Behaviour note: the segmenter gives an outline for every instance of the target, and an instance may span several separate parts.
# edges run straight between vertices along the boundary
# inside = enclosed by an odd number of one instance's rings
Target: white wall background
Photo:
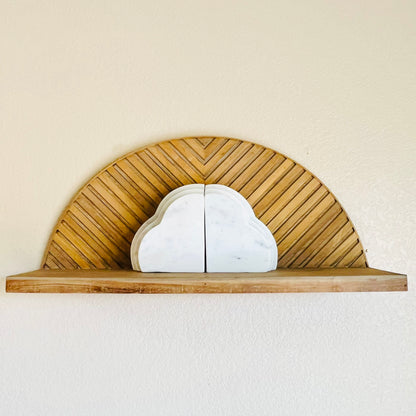
[[[0,415],[261,415],[416,416],[416,185],[416,4],[413,0],[293,1],[218,0],[132,1],[14,1],[0,0],[0,129],[1,151],[0,176],[0,273],[3,278],[0,306]],[[224,135],[254,141],[281,151],[310,169],[334,192],[352,219],[362,239],[371,266],[410,274],[408,293],[223,295],[17,295],[4,293],[4,276],[38,268],[46,242],[58,216],[75,191],[97,170],[128,151],[153,142],[188,135]]]

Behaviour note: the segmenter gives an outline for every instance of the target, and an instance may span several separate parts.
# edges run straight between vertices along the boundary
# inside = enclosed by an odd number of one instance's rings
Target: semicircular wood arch
[[[130,244],[136,231],[155,211],[162,198],[172,190],[183,185],[195,183],[219,183],[230,187],[241,193],[251,204],[256,215],[269,227],[277,242],[279,254],[279,268],[322,268],[367,267],[364,250],[356,232],[346,213],[331,192],[310,172],[289,158],[275,151],[257,144],[237,139],[220,137],[192,137],[166,141],[145,147],[119,158],[97,174],[76,194],[62,214],[49,240],[42,263],[43,269],[131,269],[129,256]]]

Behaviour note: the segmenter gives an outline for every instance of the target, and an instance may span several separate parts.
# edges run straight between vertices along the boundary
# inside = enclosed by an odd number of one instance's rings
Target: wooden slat
[[[171,147],[175,148],[178,153],[183,160],[197,171],[199,176],[198,180],[203,180],[204,162],[204,158],[199,155],[201,154],[196,153],[190,145],[184,140],[174,140],[169,143]],[[168,146],[167,151],[171,150]],[[201,146],[202,151],[203,153],[203,149]]]
[[[306,249],[317,240],[321,233],[325,231],[328,226],[340,216],[339,206],[333,205],[315,222],[313,224],[299,239],[293,242],[291,240],[291,246],[282,252],[282,255],[279,260],[281,265],[291,266],[298,257],[301,256]],[[342,222],[338,221],[339,226],[342,226]]]
[[[76,204],[99,225],[101,231],[111,239],[112,239],[119,248],[123,250],[128,251],[130,247],[130,243],[134,233],[122,223],[118,215],[113,214],[113,212],[106,207],[105,203],[99,204],[99,206],[94,205],[89,198],[96,199],[96,203],[102,202],[99,198],[95,198],[95,195],[91,195],[87,189],[85,189],[83,194],[73,203]],[[68,210],[71,210],[71,205]]]
[[[84,241],[86,245],[95,251],[95,257],[98,257],[98,260],[103,260],[107,266],[106,268],[118,268],[118,265],[115,261],[111,254],[98,238],[82,224],[72,215],[68,215],[63,223],[68,224],[68,227],[70,227],[73,233],[77,235],[77,238],[81,237]]]
[[[49,244],[49,253],[50,257],[47,257],[52,259],[51,263],[56,263],[59,269],[75,269],[79,267],[69,254],[65,250],[60,247],[55,239]],[[52,268],[50,264],[51,269]]]
[[[263,149],[262,153],[245,168],[239,172],[230,184],[233,188],[242,194],[246,198],[253,193],[253,192],[264,180],[269,175],[267,174],[286,160],[282,155],[274,153],[271,149]]]
[[[203,178],[203,173],[200,171],[203,170],[203,166],[197,166],[192,162],[196,162],[199,165],[201,165],[195,157],[192,161],[192,151],[189,151],[189,149],[179,149],[178,146],[174,146],[172,142],[166,142],[159,145],[166,155],[168,155],[174,161],[176,165],[181,167],[184,173],[191,178],[191,182],[202,183],[204,179]],[[180,141],[174,141],[179,145]]]
[[[243,142],[237,145],[227,156],[226,158],[220,160],[210,172],[206,179],[207,183],[221,183],[219,184],[229,183],[229,179],[221,181],[222,178],[227,176],[233,178],[235,174],[233,175],[229,175],[230,170],[231,170],[240,162],[243,157],[249,157],[249,152],[252,148],[254,144]]]
[[[117,240],[112,239],[111,235],[104,230],[97,221],[84,212],[82,208],[76,204],[72,204],[70,211],[68,211],[67,215],[63,221],[68,217],[72,217],[81,224],[84,229],[88,230],[89,234],[93,235],[97,241],[98,239],[97,246],[103,246],[114,261],[115,260],[120,266],[111,268],[122,268],[120,264],[130,264],[130,258],[126,255],[124,250],[120,249],[120,244],[117,243]],[[71,267],[63,267],[67,269]]]
[[[41,270],[8,277],[6,281],[6,291],[18,293],[168,293],[275,293],[302,292],[345,292],[380,291],[407,291],[407,276],[369,268],[347,268],[343,269],[281,269],[266,273],[197,273],[144,273],[132,271],[114,270]]]
[[[167,168],[146,149],[145,150],[136,154],[136,157],[142,160],[151,171],[158,177],[160,181],[165,183],[170,191],[182,185],[181,183]],[[144,175],[146,173],[141,171]],[[163,194],[167,194],[169,192]],[[151,178],[148,179],[151,180]]]
[[[229,169],[227,173],[220,179],[218,183],[223,184],[221,183],[226,183],[234,189],[236,185],[234,185],[235,180],[237,179],[239,175],[241,176],[243,171],[246,175],[246,169],[253,165],[254,160],[258,160],[264,149],[258,145],[253,145],[243,157],[232,165],[231,169]]]
[[[270,221],[266,223],[270,230],[273,232],[280,226],[284,223],[292,216],[303,206],[307,200],[311,200],[312,195],[320,188],[321,189],[319,181],[314,178],[302,189],[297,193],[295,197],[288,202],[287,205],[283,206],[271,214],[274,215]]]
[[[201,163],[203,163],[205,154],[205,146],[201,143],[195,138],[189,138],[186,140],[181,140],[183,139],[176,140],[174,141],[179,141],[183,142],[193,150],[196,156],[197,156]]]
[[[263,203],[264,197],[273,198],[275,193],[269,194],[269,192],[273,187],[278,185],[285,176],[293,169],[295,165],[293,161],[289,160],[285,160],[282,164],[276,165],[274,170],[264,177],[262,171],[259,176],[261,181],[254,189],[252,194],[245,196],[242,189],[242,195],[246,197],[250,204],[254,207],[259,203],[265,205],[265,200]]]
[[[299,222],[297,226],[288,233],[285,237],[278,241],[279,253],[280,259],[290,250],[294,251],[296,243],[298,249],[304,248],[308,241],[308,238],[301,240],[308,231],[313,228],[315,232],[319,232],[319,226],[324,224],[328,221],[332,219],[341,212],[341,207],[335,203],[333,196],[329,194],[324,198]],[[289,256],[289,263],[293,257]],[[293,254],[297,257],[297,252]]]
[[[163,196],[164,195],[149,187],[147,191],[137,186],[125,172],[119,166],[114,167],[110,167],[106,170],[113,179],[120,184],[120,186],[129,196],[130,201],[132,201],[132,208],[134,211],[139,210],[144,213],[148,217],[151,213],[155,211]]]
[[[281,194],[276,194],[272,203],[261,217],[262,221],[267,224],[273,217],[274,219],[275,214],[285,207],[294,197],[312,180],[312,176],[309,172],[305,172],[296,180]]]
[[[255,213],[269,228],[277,241],[280,259],[278,267],[300,268],[329,267],[346,267],[361,268],[367,266],[364,251],[353,225],[336,199],[319,180],[303,167],[280,153],[257,144],[240,140],[221,137],[194,137],[173,140],[149,146],[124,156],[112,163],[93,178],[77,194],[59,219],[46,249],[42,264],[43,268],[60,269],[130,268],[130,242],[138,228],[154,213],[162,198],[175,188],[189,183],[221,183],[238,191],[252,204]]]

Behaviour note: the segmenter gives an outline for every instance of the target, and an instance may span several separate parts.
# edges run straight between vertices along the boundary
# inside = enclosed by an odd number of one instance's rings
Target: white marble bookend
[[[168,194],[160,203],[154,215],[141,226],[135,235],[131,247],[131,258],[133,269],[145,272],[205,272],[204,212],[204,184],[193,184],[178,188]]]
[[[275,239],[269,230],[255,215],[249,203],[242,195],[230,188],[222,185],[206,185],[205,190],[205,220],[206,234],[205,238],[206,250],[206,272],[265,272],[276,269],[278,256]]]

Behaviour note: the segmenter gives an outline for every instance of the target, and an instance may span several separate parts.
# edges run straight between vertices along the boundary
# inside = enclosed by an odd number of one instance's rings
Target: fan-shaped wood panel
[[[120,158],[93,177],[75,196],[60,218],[50,238],[44,257],[42,267],[46,269],[130,269],[130,244],[136,231],[155,211],[162,198],[176,187],[193,183],[222,184],[230,187],[241,193],[251,204],[257,216],[269,227],[277,242],[279,253],[279,268],[322,268],[367,267],[364,251],[354,227],[341,206],[327,188],[307,170],[292,160],[277,152],[257,144],[236,139],[212,137],[173,139],[149,146]]]

